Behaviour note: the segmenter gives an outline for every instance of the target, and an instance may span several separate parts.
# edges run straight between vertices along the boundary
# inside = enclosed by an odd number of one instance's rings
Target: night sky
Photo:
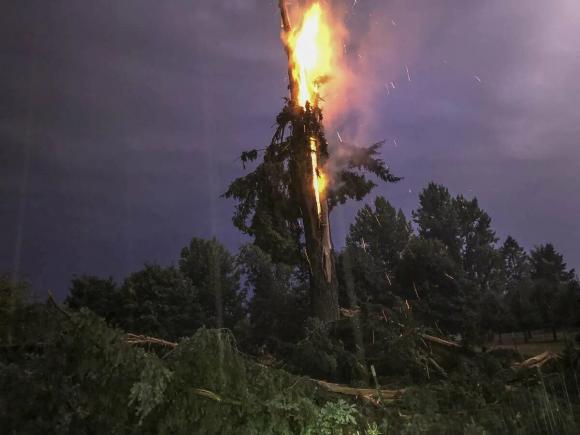
[[[73,274],[95,274],[119,279],[147,263],[173,264],[190,238],[215,236],[233,250],[246,240],[231,224],[233,202],[219,198],[233,179],[244,172],[237,158],[242,150],[264,147],[272,137],[274,120],[286,94],[286,58],[280,42],[277,1],[271,0],[51,0],[2,2],[0,20],[0,271],[26,275],[39,296],[50,290],[63,297]],[[383,156],[395,174],[406,177],[400,184],[379,186],[369,199],[380,193],[408,214],[417,206],[418,192],[431,180],[447,185],[453,194],[477,195],[502,240],[509,233],[528,248],[552,241],[571,267],[580,266],[580,2],[571,0],[335,0],[334,7],[347,11],[345,23],[351,34],[344,52],[355,76],[342,98],[348,102],[326,131],[332,146],[337,146],[337,129],[345,142],[364,145],[384,139]],[[334,242],[340,247],[359,203],[350,203],[333,212]]]

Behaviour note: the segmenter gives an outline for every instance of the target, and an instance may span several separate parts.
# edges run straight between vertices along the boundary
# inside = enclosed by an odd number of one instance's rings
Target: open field
[[[523,357],[530,357],[541,353],[545,351],[549,351],[559,353],[564,349],[566,338],[573,340],[578,331],[558,331],[558,341],[553,341],[551,331],[537,330],[532,332],[532,338],[526,343],[522,332],[502,334],[502,338],[501,343],[497,336],[494,337],[494,341],[490,344],[493,348],[508,349],[514,349],[520,353]]]

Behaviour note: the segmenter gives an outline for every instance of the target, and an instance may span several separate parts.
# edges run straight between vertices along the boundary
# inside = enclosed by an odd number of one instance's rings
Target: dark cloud
[[[19,265],[40,291],[50,288],[63,295],[72,273],[94,273],[121,277],[147,261],[174,262],[189,237],[216,235],[234,249],[243,240],[230,223],[232,203],[218,198],[232,179],[243,172],[235,157],[244,149],[261,146],[269,140],[275,115],[281,107],[286,85],[285,56],[278,39],[279,25],[275,1],[242,0],[200,1],[24,1],[3,5],[0,17],[0,101],[0,225],[4,243],[0,244],[0,269],[10,270]],[[386,138],[384,157],[404,182],[376,190],[408,212],[416,206],[418,192],[430,179],[446,184],[454,192],[477,196],[492,216],[499,235],[512,234],[528,246],[552,240],[572,265],[579,265],[580,209],[574,195],[579,191],[580,154],[578,150],[580,87],[575,80],[580,72],[580,54],[576,46],[580,30],[580,8],[575,0],[522,0],[471,2],[460,0],[358,0],[335,1],[335,6],[347,11],[346,23],[351,33],[346,55],[354,77],[344,96],[334,96],[337,107],[341,98],[349,104],[333,119],[328,136],[333,139],[337,128],[346,141],[361,144]],[[348,205],[334,213],[335,243],[341,244],[357,204]]]

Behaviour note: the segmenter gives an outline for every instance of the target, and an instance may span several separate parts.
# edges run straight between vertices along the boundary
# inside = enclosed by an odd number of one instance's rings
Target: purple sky
[[[191,236],[217,237],[234,250],[244,239],[231,224],[232,203],[218,198],[231,180],[243,173],[237,157],[244,149],[263,147],[272,138],[274,118],[282,106],[286,88],[286,59],[279,40],[279,14],[274,0],[205,0],[23,1],[3,3],[0,24],[0,271],[26,273],[39,295],[50,289],[63,296],[73,274],[89,273],[120,278],[147,262],[173,263]],[[346,142],[366,144],[386,138],[383,156],[395,173],[406,178],[397,185],[380,186],[373,194],[382,194],[408,214],[417,204],[417,192],[431,180],[447,185],[453,193],[478,196],[500,238],[510,234],[527,247],[551,241],[573,267],[580,266],[580,108],[580,3],[576,0],[357,0],[335,0],[335,6],[349,11],[345,22],[351,34],[345,51],[356,77],[348,110],[341,112],[327,136],[336,144],[336,128]],[[333,214],[335,244],[341,245],[358,204],[347,204]]]

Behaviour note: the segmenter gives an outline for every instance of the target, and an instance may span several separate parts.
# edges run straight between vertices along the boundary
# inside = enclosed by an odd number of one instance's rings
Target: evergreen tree
[[[557,328],[562,325],[562,308],[564,304],[561,302],[562,298],[566,298],[566,294],[569,288],[573,283],[575,276],[574,270],[568,270],[562,255],[556,251],[552,243],[538,246],[531,251],[531,277],[533,281],[533,299],[539,311],[544,324],[551,327],[554,340],[557,340]]]
[[[28,284],[23,281],[14,282],[7,274],[0,274],[0,343],[11,345],[15,336],[19,333],[14,328],[20,315],[22,310],[26,303],[26,295],[28,288]]]
[[[198,328],[205,325],[212,324],[213,320],[199,303],[199,294],[189,278],[183,274],[175,267],[163,267],[156,265],[146,265],[144,269],[130,275],[124,282],[120,290],[121,307],[116,323],[126,331],[171,339],[193,335]]]
[[[531,336],[531,330],[538,325],[539,319],[539,314],[537,309],[532,302],[532,283],[530,273],[530,261],[529,257],[525,251],[513,237],[508,236],[499,251],[502,259],[502,271],[503,283],[505,295],[504,299],[506,307],[509,311],[513,320],[513,326],[522,331],[526,342]]]
[[[355,218],[355,222],[351,226],[346,242],[347,246],[341,257],[349,254],[350,268],[354,280],[353,284],[358,298],[365,302],[384,303],[392,302],[393,293],[398,293],[395,271],[399,264],[403,251],[409,242],[412,231],[411,226],[401,210],[396,210],[384,197],[380,196],[375,199],[374,210],[369,204],[360,209]]]
[[[236,269],[234,257],[216,239],[208,240],[193,238],[188,246],[182,249],[179,265],[179,269],[183,275],[189,278],[197,290],[197,299],[207,317],[206,326],[231,328],[245,316],[245,294],[240,288],[239,273]]]
[[[121,295],[119,289],[114,281],[112,277],[106,278],[100,278],[95,276],[85,275],[80,276],[75,276],[72,280],[68,295],[64,302],[71,308],[78,309],[84,307],[88,308],[108,321],[118,325],[123,315],[121,311],[122,307]]]
[[[302,325],[308,314],[308,290],[305,277],[300,275],[300,270],[282,263],[274,263],[269,255],[255,245],[246,245],[241,249],[237,260],[245,285],[247,294],[251,295],[249,306],[249,313],[253,339],[257,342],[295,342],[302,332]]]
[[[502,299],[501,258],[495,247],[497,239],[491,227],[491,219],[487,213],[480,208],[476,198],[469,200],[460,194],[453,198],[446,187],[431,182],[419,195],[420,205],[418,210],[413,213],[420,237],[429,240],[436,240],[442,243],[448,255],[462,271],[462,275],[467,280],[463,290],[466,304],[465,313],[469,313],[470,335],[482,338],[480,332],[503,329],[507,320],[505,310],[501,309]]]
[[[471,279],[482,289],[490,288],[493,274],[499,267],[499,258],[494,246],[497,239],[494,232],[491,228],[491,219],[487,213],[480,208],[476,198],[469,200],[461,195],[453,198],[446,187],[431,182],[421,193],[419,197],[420,205],[413,215],[420,236],[426,239],[437,239],[446,246],[450,256],[456,260]]]
[[[464,271],[477,285],[481,291],[493,290],[494,285],[498,286],[496,281],[500,265],[500,259],[495,247],[497,239],[494,232],[491,228],[491,219],[488,214],[479,207],[477,199],[468,200],[459,194],[453,201],[453,206],[456,211],[458,224],[459,253]]]
[[[459,262],[460,256],[459,223],[454,200],[446,187],[431,182],[419,195],[419,208],[412,213],[414,220],[418,227],[419,236],[428,240],[439,240],[447,249],[452,258]]]
[[[530,267],[529,258],[526,252],[512,236],[508,236],[499,251],[503,262],[503,270],[505,287],[508,292],[519,285],[524,280],[530,276]]]
[[[253,242],[272,258],[274,263],[283,263],[299,267],[309,273],[311,292],[312,315],[326,318],[325,309],[315,307],[317,289],[313,288],[312,260],[306,254],[306,242],[303,225],[304,213],[301,209],[301,201],[296,184],[300,184],[303,180],[296,180],[293,170],[296,150],[292,150],[293,138],[284,136],[286,131],[291,129],[291,123],[295,118],[290,109],[285,109],[278,117],[279,126],[270,145],[265,151],[263,160],[253,172],[232,182],[223,196],[237,200],[237,204],[233,219],[235,226],[253,238]],[[384,162],[378,157],[379,149],[382,143],[378,143],[368,148],[345,147],[333,163],[337,169],[325,195],[330,209],[351,199],[361,200],[365,196],[375,187],[375,183],[366,177],[369,173],[386,182],[395,182],[400,179],[393,176]],[[258,159],[258,150],[252,150],[242,153],[241,160],[245,163]],[[316,136],[321,138],[320,142],[326,151],[326,142],[320,125],[317,125]]]
[[[468,297],[471,293],[470,283],[462,270],[450,255],[445,245],[437,239],[426,239],[419,237],[413,237],[404,253],[399,267],[398,274],[401,283],[407,290],[408,299],[417,300],[412,305],[416,307],[417,316],[424,324],[441,330],[448,333],[465,333],[472,334],[476,322],[475,305]]]

